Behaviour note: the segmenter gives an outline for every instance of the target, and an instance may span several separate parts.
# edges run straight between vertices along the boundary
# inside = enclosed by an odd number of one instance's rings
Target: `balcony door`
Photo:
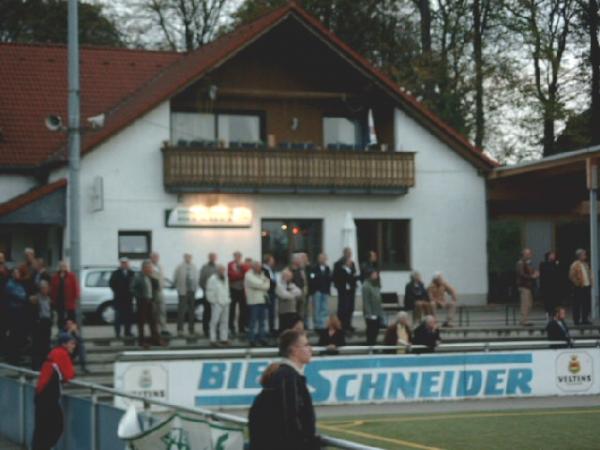
[[[233,143],[241,144],[258,143],[263,140],[263,118],[261,114],[250,112],[237,112],[233,113],[225,112],[208,113],[194,112],[171,112],[171,142],[175,145],[186,145],[196,142],[218,142],[226,146]]]

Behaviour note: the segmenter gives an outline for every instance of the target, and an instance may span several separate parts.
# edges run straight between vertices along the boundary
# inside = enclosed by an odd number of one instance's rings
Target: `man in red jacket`
[[[76,344],[74,338],[68,333],[62,332],[58,339],[59,345],[51,351],[42,366],[36,387],[35,400],[35,424],[32,443],[32,450],[49,450],[57,443],[63,431],[64,426],[62,409],[60,405],[61,384],[69,381],[75,377],[75,373],[70,354],[73,352]]]
[[[79,283],[74,273],[69,271],[68,264],[64,261],[59,262],[59,271],[51,278],[51,294],[52,304],[57,313],[57,326],[60,332],[64,329],[65,319],[76,321],[76,317],[75,313],[80,295],[80,288]]]
[[[243,263],[241,252],[237,251],[233,254],[234,260],[228,263],[227,271],[229,283],[231,302],[229,313],[229,324],[230,334],[235,336],[235,328],[236,306],[237,304],[239,309],[238,318],[238,333],[242,334],[246,332],[248,317],[247,307],[244,289],[244,277],[249,268]]]

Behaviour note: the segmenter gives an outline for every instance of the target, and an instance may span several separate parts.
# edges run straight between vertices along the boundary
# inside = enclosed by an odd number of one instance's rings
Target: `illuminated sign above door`
[[[193,205],[189,207],[179,206],[167,212],[167,227],[250,227],[252,223],[252,213],[250,209],[243,207],[229,207],[224,205],[204,206]]]

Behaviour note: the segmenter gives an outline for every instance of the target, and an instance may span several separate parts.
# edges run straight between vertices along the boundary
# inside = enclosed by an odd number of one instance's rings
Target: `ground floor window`
[[[135,259],[141,259],[148,258],[152,250],[151,241],[151,231],[119,231],[118,238],[118,248],[119,258],[124,257]]]
[[[360,262],[366,261],[368,256],[368,251],[375,251],[379,257],[380,270],[410,270],[411,266],[410,261],[410,220],[386,220],[372,219],[364,220],[360,219],[355,221],[357,230],[358,256]]]
[[[308,254],[311,263],[315,261],[322,248],[322,237],[323,221],[320,219],[262,219],[262,255],[269,254],[273,255],[276,261],[276,269],[281,270],[291,262],[291,256],[295,253],[304,252]]]

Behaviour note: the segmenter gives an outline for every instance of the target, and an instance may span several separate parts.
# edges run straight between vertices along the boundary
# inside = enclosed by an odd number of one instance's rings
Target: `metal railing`
[[[115,361],[130,361],[154,359],[171,360],[192,358],[206,359],[215,357],[224,358],[232,358],[275,357],[279,355],[277,347],[253,348],[247,348],[179,350],[127,351],[118,354]],[[508,341],[499,341],[488,340],[479,342],[467,343],[442,343],[435,347],[435,353],[479,351],[491,351],[537,349],[551,349],[567,345],[567,342],[544,340]],[[393,353],[399,350],[409,353],[417,353],[430,349],[422,345],[397,345],[393,346],[375,345],[373,346],[348,346],[338,347],[335,354],[344,355],[370,355],[378,353]],[[600,347],[600,339],[578,339],[572,341],[572,346],[576,348],[587,347]],[[319,354],[323,356],[331,356],[326,347],[317,347],[312,347],[314,354]]]
[[[98,384],[76,380],[71,380],[68,385],[84,388],[90,390],[91,406],[96,405],[98,393],[110,394],[115,397],[121,397],[141,402],[145,412],[149,412],[151,404],[183,413],[201,416],[205,418],[245,426],[249,425],[247,419],[235,415],[198,408],[190,408],[177,405],[167,402],[131,394]],[[0,362],[0,368],[18,374],[18,381],[21,388],[19,394],[19,417],[20,426],[18,436],[19,440],[18,444],[25,445],[27,441],[26,431],[25,402],[25,387],[27,383],[27,377],[35,378],[40,374],[38,372],[6,364]],[[328,436],[320,435],[321,442],[324,447],[330,447],[345,450],[382,450],[382,449]],[[92,408],[91,413],[90,434],[89,441],[91,445],[90,450],[98,450],[97,446],[98,423],[94,413],[96,408]]]

